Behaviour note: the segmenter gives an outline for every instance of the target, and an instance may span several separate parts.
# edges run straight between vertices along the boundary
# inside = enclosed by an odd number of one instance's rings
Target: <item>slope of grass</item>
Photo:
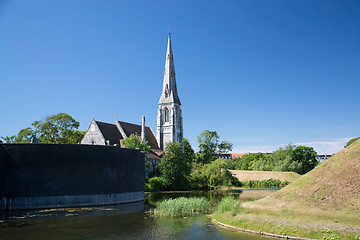
[[[265,171],[255,171],[235,170],[229,170],[232,174],[242,182],[247,181],[254,180],[258,180],[277,179],[283,182],[285,181],[292,182],[293,182],[298,179],[301,175],[297,173],[293,172],[285,172]]]
[[[235,216],[228,212],[223,213],[219,212],[214,213],[214,218],[221,222],[242,228],[285,235],[313,238],[336,239],[360,239],[360,139],[342,151],[332,157],[310,172],[304,175],[294,182],[283,189],[265,198],[257,201],[244,203],[242,208],[239,213]]]

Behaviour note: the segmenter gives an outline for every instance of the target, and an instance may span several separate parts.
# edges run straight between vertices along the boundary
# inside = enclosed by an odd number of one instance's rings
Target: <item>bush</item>
[[[242,186],[238,179],[231,174],[227,169],[227,160],[222,159],[218,159],[208,164],[193,164],[193,170],[191,173],[191,182],[192,188],[198,188],[207,189],[212,187],[223,186]]]
[[[191,198],[179,197],[181,198],[169,199],[165,200],[159,203],[157,207],[154,211],[154,215],[157,216],[170,216],[174,217],[179,216],[185,216],[194,214],[200,212],[206,212],[209,208],[210,205],[208,201],[204,198]]]
[[[220,213],[229,212],[234,216],[237,214],[241,207],[241,203],[237,200],[235,200],[232,196],[228,196],[223,198],[222,199],[218,206],[218,210]]]
[[[261,180],[263,181],[257,180],[252,180],[246,181],[241,183],[241,185],[247,188],[279,188],[284,187],[290,183],[286,181],[282,182],[280,180],[276,179],[268,179],[266,180]]]
[[[148,184],[144,184],[147,185],[149,191],[158,191],[165,190],[166,188],[166,180],[160,177],[154,177],[150,179],[149,178]]]

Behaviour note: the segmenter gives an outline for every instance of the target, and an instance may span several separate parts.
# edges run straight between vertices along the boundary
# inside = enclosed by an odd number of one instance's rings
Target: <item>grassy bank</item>
[[[359,212],[351,209],[346,210],[336,209],[319,209],[309,208],[306,206],[299,206],[295,209],[291,209],[285,208],[281,210],[257,209],[246,208],[242,207],[235,215],[233,210],[227,211],[221,211],[220,209],[213,214],[213,217],[218,221],[230,225],[241,228],[252,230],[259,232],[265,232],[283,235],[301,237],[320,239],[351,239],[358,240],[360,233],[360,219]]]
[[[310,172],[304,175],[283,189],[267,197],[257,201],[244,203],[239,211],[235,215],[230,211],[216,211],[213,216],[217,221],[237,227],[258,231],[273,233],[282,235],[303,237],[321,239],[360,239],[360,144],[360,140],[358,140],[320,165]]]

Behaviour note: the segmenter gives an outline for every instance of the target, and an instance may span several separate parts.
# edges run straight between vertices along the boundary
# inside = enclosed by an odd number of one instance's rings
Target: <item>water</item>
[[[148,210],[154,207],[155,202],[166,199],[183,196],[187,197],[194,196],[204,196],[213,204],[221,200],[221,198],[228,195],[232,195],[242,201],[247,201],[257,199],[268,195],[271,191],[262,191],[233,192],[225,191],[203,191],[181,192],[157,193],[147,194],[145,202],[132,204],[85,208],[77,208],[55,209],[40,210],[5,213],[0,213],[0,239],[115,239],[228,239],[260,239],[260,236],[246,234],[224,229],[212,223],[210,218],[205,214],[201,214],[194,216],[183,218],[153,218],[148,214]]]

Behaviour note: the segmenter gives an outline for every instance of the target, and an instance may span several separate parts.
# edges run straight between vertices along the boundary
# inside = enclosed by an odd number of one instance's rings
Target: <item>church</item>
[[[174,62],[171,41],[171,36],[169,31],[164,74],[163,87],[158,106],[156,138],[151,128],[145,126],[145,117],[143,116],[141,125],[115,120],[114,124],[92,120],[89,127],[84,136],[80,144],[99,145],[109,145],[123,147],[121,140],[126,138],[133,134],[139,137],[143,142],[147,141],[152,150],[147,155],[147,159],[160,159],[167,143],[174,141],[183,143],[183,122],[181,104],[177,91]]]

